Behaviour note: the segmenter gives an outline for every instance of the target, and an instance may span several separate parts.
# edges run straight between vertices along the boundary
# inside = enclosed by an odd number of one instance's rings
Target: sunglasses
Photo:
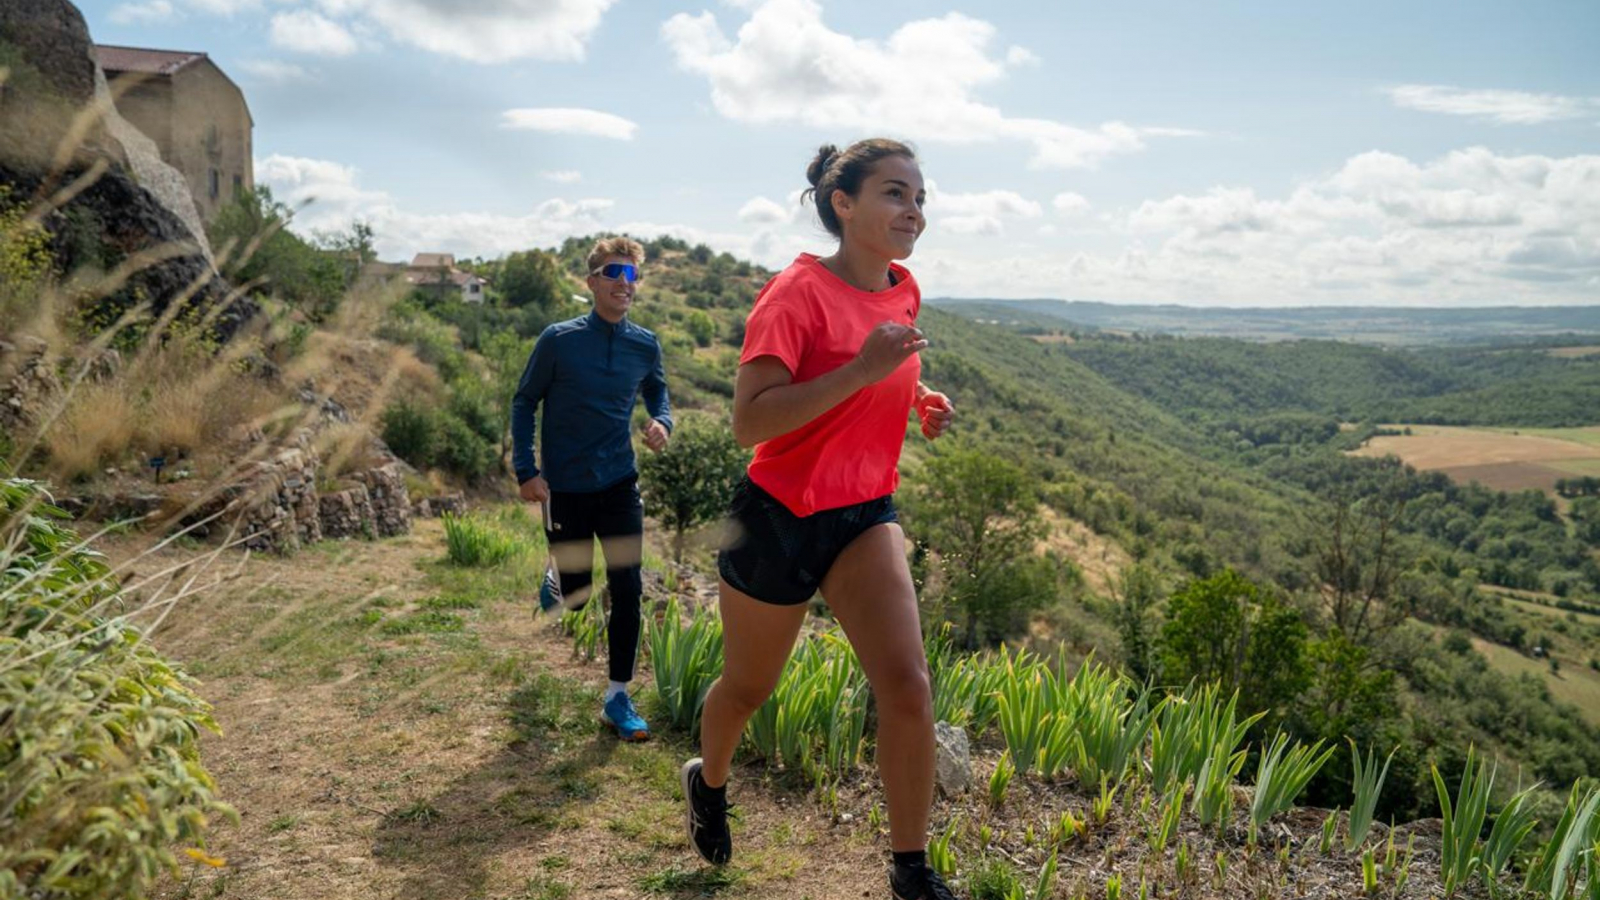
[[[593,276],[598,276],[610,280],[622,279],[629,283],[635,283],[642,279],[636,266],[632,264],[610,263],[589,272]]]

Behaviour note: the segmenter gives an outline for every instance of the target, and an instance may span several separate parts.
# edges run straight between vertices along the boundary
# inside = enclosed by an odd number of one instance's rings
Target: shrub
[[[385,409],[381,417],[382,438],[394,453],[414,466],[427,467],[433,459],[438,438],[436,422],[429,411],[402,400]]]
[[[443,519],[449,562],[462,566],[491,566],[499,564],[512,556],[520,549],[518,541],[492,525],[474,517],[460,517],[447,514]]]
[[[46,503],[39,483],[12,479],[0,482],[0,705],[0,809],[0,896],[143,897],[163,870],[177,871],[179,859],[174,844],[188,844],[188,857],[218,865],[202,849],[209,815],[234,813],[214,797],[214,783],[198,759],[199,729],[218,731],[207,704],[190,689],[188,677],[144,642],[144,635],[126,617],[135,611],[101,556],[81,546],[75,533],[60,523],[65,514]]]
[[[706,415],[686,413],[676,428],[668,448],[661,453],[647,455],[639,462],[646,512],[661,519],[662,524],[674,531],[675,558],[681,563],[684,532],[724,514],[748,462],[748,454],[738,446],[729,429]]]

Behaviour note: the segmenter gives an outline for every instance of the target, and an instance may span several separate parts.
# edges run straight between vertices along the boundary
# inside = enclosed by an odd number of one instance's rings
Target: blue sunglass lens
[[[603,277],[614,280],[620,278],[630,283],[638,281],[637,268],[633,265],[612,263],[604,266],[601,271]]]

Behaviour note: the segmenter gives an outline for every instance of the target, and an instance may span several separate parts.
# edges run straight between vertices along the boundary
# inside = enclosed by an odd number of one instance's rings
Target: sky
[[[927,297],[1068,299],[1209,306],[1369,305],[1400,306],[1600,304],[1600,3],[1589,0],[1343,2],[1098,2],[856,0],[93,0],[80,4],[96,42],[205,52],[242,87],[254,118],[255,179],[300,209],[293,227],[306,234],[370,222],[385,260],[427,251],[490,258],[601,231],[677,236],[779,269],[803,251],[827,254],[836,246],[798,197],[817,146],[882,135],[912,142],[929,187],[928,227],[908,263]]]

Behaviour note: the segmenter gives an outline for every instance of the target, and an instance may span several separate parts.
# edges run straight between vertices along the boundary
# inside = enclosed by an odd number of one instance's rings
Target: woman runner
[[[946,884],[926,863],[926,836],[933,793],[935,749],[931,691],[915,595],[893,499],[908,412],[916,408],[928,439],[942,435],[954,415],[949,399],[921,384],[919,352],[928,345],[916,326],[921,294],[909,271],[894,261],[908,258],[924,227],[925,184],[912,149],[899,142],[872,138],[844,149],[823,146],[806,171],[819,219],[840,244],[830,257],[804,254],[763,288],[748,321],[734,395],[733,428],[738,443],[757,450],[730,509],[737,535],[718,557],[726,666],[706,697],[701,730],[702,757],[688,761],[682,769],[690,841],[710,863],[725,864],[731,854],[725,785],[743,726],[777,684],[807,612],[807,601],[819,590],[856,652],[874,693],[878,712],[877,755],[888,806],[893,860],[889,882],[898,900],[952,900]]]

